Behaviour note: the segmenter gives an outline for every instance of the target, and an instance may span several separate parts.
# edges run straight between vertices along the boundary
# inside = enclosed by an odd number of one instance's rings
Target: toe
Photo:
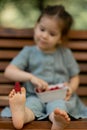
[[[9,98],[13,97],[15,94],[15,90],[13,88],[9,95]]]
[[[21,93],[27,94],[26,93],[26,91],[24,87],[21,88]]]

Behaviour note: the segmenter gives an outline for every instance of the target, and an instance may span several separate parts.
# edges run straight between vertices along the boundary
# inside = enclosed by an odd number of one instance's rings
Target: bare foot
[[[24,87],[21,88],[21,93],[18,92],[17,94],[14,89],[10,92],[9,97],[9,103],[12,115],[13,124],[15,128],[20,129],[23,127],[24,121],[25,107],[26,96],[26,92]]]
[[[68,115],[64,110],[56,109],[54,111],[50,116],[51,117],[49,117],[52,122],[52,126],[51,130],[62,130],[69,124],[70,120],[69,116]]]

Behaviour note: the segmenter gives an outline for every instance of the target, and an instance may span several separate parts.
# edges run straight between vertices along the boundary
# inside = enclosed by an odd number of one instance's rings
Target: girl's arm
[[[29,81],[31,78],[31,74],[20,69],[14,65],[11,64],[6,67],[8,68],[6,68],[4,73],[5,77],[6,77],[11,80],[16,81],[24,82],[25,81]]]
[[[14,65],[10,64],[10,66],[9,64],[4,73],[5,77],[6,77],[11,80],[16,81],[22,82],[29,81],[33,83],[31,84],[33,84],[39,88],[46,90],[48,88],[48,84],[44,81],[41,79],[40,79],[28,72],[24,71],[20,69]]]
[[[75,75],[77,76],[72,77],[69,82],[69,85],[72,90],[72,92],[75,92],[76,91],[78,87],[80,82],[79,75]]]
[[[67,93],[66,100],[70,100],[69,99],[74,92],[76,91],[79,86],[80,78],[79,80],[79,75],[75,75],[77,76],[72,77],[68,83],[64,83],[66,87],[67,85],[69,87]]]

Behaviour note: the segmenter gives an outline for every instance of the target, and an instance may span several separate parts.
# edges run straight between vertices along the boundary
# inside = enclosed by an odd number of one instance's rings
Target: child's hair
[[[38,22],[40,22],[41,18],[46,15],[47,16],[51,16],[56,17],[59,21],[59,19],[62,20],[63,24],[62,30],[61,34],[62,32],[62,36],[68,35],[67,34],[69,31],[73,23],[73,18],[72,17],[65,9],[62,5],[56,5],[54,6],[47,6],[42,12],[37,21]]]

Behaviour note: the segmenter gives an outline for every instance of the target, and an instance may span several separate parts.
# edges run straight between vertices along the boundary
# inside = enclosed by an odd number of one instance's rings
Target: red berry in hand
[[[16,82],[14,88],[16,92],[21,92],[21,90],[20,83],[18,82]]]
[[[54,90],[61,89],[57,86],[53,87],[48,90]]]
[[[54,90],[54,88],[50,88],[49,90]]]
[[[60,89],[57,85],[55,88],[56,89]]]

